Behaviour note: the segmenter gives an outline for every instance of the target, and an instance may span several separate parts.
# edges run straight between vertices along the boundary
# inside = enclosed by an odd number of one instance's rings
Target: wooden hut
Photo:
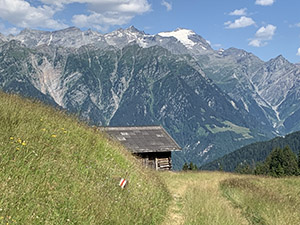
[[[170,136],[162,126],[137,126],[133,127],[102,127],[101,129],[112,137],[117,140],[136,156],[141,162],[144,166],[148,168],[152,168],[158,170],[171,170],[172,168],[171,152],[181,150],[180,146],[176,143],[174,139]]]

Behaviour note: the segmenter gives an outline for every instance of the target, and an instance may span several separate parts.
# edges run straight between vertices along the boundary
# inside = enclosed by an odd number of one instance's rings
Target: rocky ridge
[[[265,63],[254,55],[243,50],[232,48],[224,50],[213,50],[205,39],[191,30],[180,29],[170,32],[164,32],[154,35],[149,35],[132,27],[117,30],[104,35],[91,30],[83,31],[73,27],[58,31],[50,32],[26,29],[16,36],[0,36],[0,88],[5,91],[18,93],[28,96],[33,96],[66,109],[97,125],[135,125],[162,124],[175,138],[185,150],[183,155],[177,154],[173,156],[179,168],[183,161],[192,161],[199,165],[217,158],[246,144],[271,137],[278,134],[282,135],[299,129],[300,106],[299,102],[299,66],[290,63],[280,56]]]

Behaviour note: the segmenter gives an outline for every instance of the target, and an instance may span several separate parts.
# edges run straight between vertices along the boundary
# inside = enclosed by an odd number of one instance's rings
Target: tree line
[[[183,171],[194,170],[192,171],[198,170],[198,168],[196,164],[194,164],[191,162],[188,164],[185,162],[182,168]]]
[[[298,156],[293,152],[289,146],[282,148],[274,148],[264,161],[251,165],[248,163],[241,163],[236,167],[235,172],[243,174],[247,174],[264,175],[276,177],[291,176],[300,176],[300,150]]]
[[[245,146],[226,155],[218,159],[201,166],[200,169],[205,170],[223,170],[229,172],[234,172],[242,161],[244,166],[246,164],[252,165],[265,160],[271,152],[273,150],[278,147],[281,148],[285,148],[285,146],[289,146],[293,152],[297,155],[300,148],[300,131],[286,135],[282,137],[277,137],[267,141],[253,143],[249,145]]]

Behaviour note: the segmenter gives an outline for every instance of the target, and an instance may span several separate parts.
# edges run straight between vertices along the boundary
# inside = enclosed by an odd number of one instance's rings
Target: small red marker
[[[127,182],[128,181],[123,178],[121,178],[119,185],[122,189],[123,188],[126,186]]]

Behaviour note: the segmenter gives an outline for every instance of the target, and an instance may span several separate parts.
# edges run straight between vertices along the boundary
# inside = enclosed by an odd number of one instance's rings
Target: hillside
[[[163,219],[170,196],[162,180],[153,172],[141,168],[130,154],[119,145],[110,141],[96,130],[81,123],[69,116],[50,107],[15,96],[0,93],[0,224],[115,224],[159,224]],[[121,177],[125,178],[130,182],[125,189],[121,189],[118,185]]]
[[[263,162],[275,147],[283,148],[288,145],[294,153],[298,155],[300,148],[300,132],[295,132],[290,134],[283,137],[277,137],[271,140],[263,142],[259,142],[248,145],[241,148],[212,162],[205,165],[200,168],[206,170],[218,170],[221,168],[225,171],[234,171],[235,169],[240,163],[252,165],[258,162]]]
[[[131,155],[119,145],[110,141],[96,130],[81,123],[64,113],[43,105],[15,96],[0,93],[0,218],[0,224],[131,224],[160,224],[165,225],[188,224],[239,224],[299,224],[300,220],[299,203],[299,179],[291,177],[282,179],[266,178],[215,172],[163,172],[159,173],[147,170],[139,166]],[[125,189],[121,189],[118,185],[120,177],[125,177],[130,182]]]

